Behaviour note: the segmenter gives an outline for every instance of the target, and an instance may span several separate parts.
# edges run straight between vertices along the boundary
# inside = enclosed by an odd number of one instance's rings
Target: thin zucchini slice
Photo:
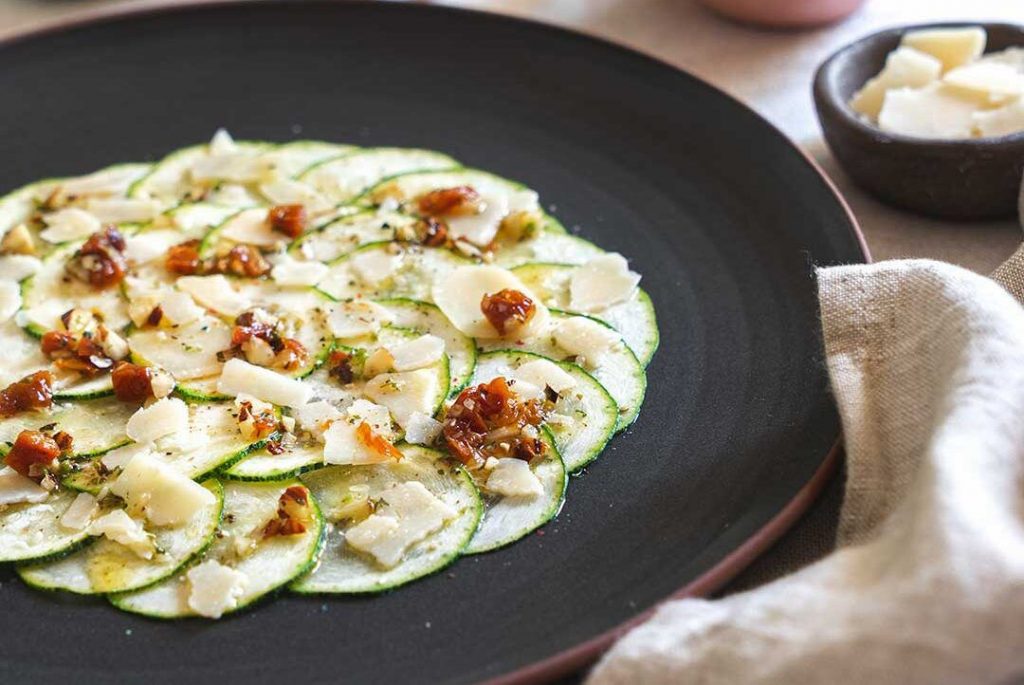
[[[625,343],[615,345],[599,358],[595,366],[584,367],[608,392],[618,405],[619,417],[616,431],[622,431],[636,419],[643,401],[647,383],[645,370],[635,355]],[[557,360],[568,360],[572,357],[555,344],[551,334],[539,334],[526,341],[492,340],[477,339],[481,351],[488,352],[507,348],[531,352]],[[560,321],[575,315],[551,309],[552,314],[549,326],[553,329]],[[602,320],[590,319],[609,328]]]
[[[60,525],[59,520],[77,496],[76,492],[60,491],[50,495],[44,502],[15,504],[0,509],[0,562],[13,562],[54,558],[69,553],[89,540],[88,532],[68,529]]]
[[[289,252],[296,258],[326,262],[331,262],[361,246],[376,242],[394,240],[396,229],[403,226],[410,226],[416,223],[416,218],[395,212],[381,211],[369,209],[338,218],[296,239],[289,248]]]
[[[46,590],[60,590],[78,594],[102,594],[137,590],[158,582],[177,573],[212,544],[220,521],[224,500],[223,488],[219,482],[211,479],[202,484],[217,497],[211,505],[201,510],[185,525],[173,527],[158,527],[146,525],[147,532],[152,534],[157,552],[148,561],[124,546],[105,537],[100,538],[82,549],[60,559],[40,564],[22,565],[17,568],[18,575],[30,586]]]
[[[449,156],[433,151],[408,148],[382,148],[364,149],[327,160],[313,166],[301,173],[297,179],[314,187],[324,196],[336,203],[348,202],[384,179],[397,174],[420,170],[458,167],[459,163]]]
[[[431,302],[433,283],[458,267],[473,263],[472,261],[447,249],[424,247],[387,242],[379,242],[365,245],[339,258],[330,264],[330,270],[317,287],[336,300],[350,299],[359,296],[370,299],[405,298]],[[369,285],[360,276],[354,265],[371,253],[395,256],[393,271],[375,283]]]
[[[17,188],[0,198],[0,238],[11,229],[22,224],[29,224],[32,216],[37,209],[39,203],[45,199],[57,186],[59,179],[48,179]],[[38,238],[38,227],[30,232],[33,238]]]
[[[312,490],[327,519],[335,523],[328,535],[320,563],[312,572],[294,582],[289,588],[300,593],[362,594],[390,590],[442,569],[458,557],[477,528],[482,508],[479,496],[469,477],[461,467],[450,463],[437,451],[413,446],[402,446],[403,460],[394,465],[334,466],[303,475],[302,479]],[[365,513],[369,499],[384,496],[391,485],[410,481],[419,482],[457,513],[441,529],[409,547],[402,560],[395,567],[385,568],[374,559],[347,546],[343,530],[351,525],[353,514]]]
[[[217,353],[231,347],[232,328],[218,317],[206,316],[196,321],[170,328],[131,328],[126,337],[131,349],[132,361],[138,364],[160,367],[172,374],[179,384],[196,379],[219,375],[223,364],[217,357]]]
[[[23,318],[23,325],[32,335],[41,336],[48,331],[60,328],[60,316],[72,308],[91,309],[102,314],[106,326],[112,330],[121,330],[130,322],[125,301],[119,289],[115,287],[98,290],[83,282],[66,277],[65,265],[82,243],[61,245],[45,258],[39,271],[22,282],[22,293],[23,305],[18,317]]]
[[[483,472],[473,474],[483,493],[484,515],[476,532],[465,550],[465,554],[475,554],[495,550],[508,545],[536,530],[556,516],[563,503],[568,480],[566,468],[551,435],[546,429],[542,429],[541,434],[547,448],[543,459],[530,467],[543,486],[543,494],[533,498],[493,496],[487,493]]]
[[[49,366],[50,360],[41,352],[39,339],[29,335],[12,320],[0,324],[0,347],[3,351],[3,363],[0,367],[0,388],[5,388],[13,382]]]
[[[552,415],[558,419],[547,424],[567,470],[571,473],[577,471],[598,457],[615,432],[618,416],[618,407],[614,400],[600,383],[576,364],[551,360],[576,380],[576,385],[562,393],[556,400]],[[480,355],[471,384],[485,383],[498,376],[514,377],[514,370],[523,364],[532,360],[545,358],[539,355],[518,351],[496,351]]]
[[[409,299],[394,298],[377,301],[386,308],[396,317],[393,325],[422,334],[430,334],[438,337],[445,341],[445,350],[449,358],[450,396],[464,389],[472,375],[477,356],[475,341],[459,331],[435,305],[425,302]]]
[[[294,440],[296,441],[283,441],[281,445],[282,452],[275,454],[264,448],[247,455],[224,470],[222,476],[228,479],[239,481],[255,481],[278,480],[297,476],[302,473],[323,466],[323,445],[319,442]]]
[[[189,174],[195,162],[209,155],[209,144],[202,144],[181,149],[171,153],[155,164],[148,173],[130,186],[127,193],[130,197],[144,199],[153,199],[162,203],[168,209],[184,201],[190,200],[196,193],[196,185]],[[242,154],[250,154],[255,156],[267,150],[268,145],[264,143],[240,141],[235,141],[236,151]],[[216,193],[206,193],[208,201],[217,204],[236,206],[247,206],[217,196]],[[255,199],[250,197],[248,204],[256,204]]]
[[[653,305],[648,294],[639,287],[629,300],[592,313],[593,317],[602,320],[620,333],[626,343],[646,368],[659,344],[659,333]],[[515,267],[512,271],[549,307],[570,312],[570,282],[577,265],[532,263]]]
[[[512,268],[528,263],[557,263],[578,265],[606,252],[587,240],[571,234],[552,231],[541,231],[524,240],[514,243],[500,245],[494,252],[494,263],[505,268]]]
[[[292,178],[314,165],[329,159],[359,151],[357,146],[324,142],[312,140],[299,140],[277,145],[262,156],[271,163],[270,171],[280,177]]]
[[[0,453],[6,453],[20,432],[24,430],[36,430],[47,425],[55,425],[54,431],[65,431],[72,436],[74,457],[85,457],[98,455],[129,442],[124,430],[128,419],[136,411],[137,407],[120,402],[113,398],[104,398],[85,402],[57,402],[47,410],[25,412],[0,420]]]
[[[287,487],[301,485],[296,479],[261,483],[224,482],[224,514],[217,538],[203,558],[215,560],[244,575],[247,582],[232,613],[241,610],[308,571],[316,562],[323,541],[324,523],[315,499],[309,498],[312,519],[304,533],[263,539],[262,531],[267,522],[276,516],[279,498]],[[186,575],[181,574],[139,591],[112,595],[109,599],[114,606],[125,611],[165,619],[196,616],[188,603],[190,588]]]

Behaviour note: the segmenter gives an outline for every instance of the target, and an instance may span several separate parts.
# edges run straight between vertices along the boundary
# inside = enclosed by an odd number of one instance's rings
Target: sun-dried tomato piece
[[[353,359],[351,354],[343,350],[333,350],[328,357],[328,371],[329,377],[333,378],[342,384],[347,384],[352,383],[355,378],[355,374],[352,365]]]
[[[296,485],[287,488],[279,497],[276,517],[270,520],[263,528],[263,537],[286,536],[301,534],[305,532],[312,521],[308,492],[304,487]]]
[[[394,445],[372,430],[370,425],[365,422],[361,422],[356,429],[356,438],[368,448],[383,457],[398,460],[402,460],[402,454]]]
[[[251,441],[261,440],[273,434],[281,426],[276,414],[270,406],[266,404],[257,409],[251,401],[243,401],[239,404],[237,422],[240,432],[245,439]],[[269,444],[267,450],[275,454],[281,452],[274,452]],[[276,446],[281,447],[279,441]]]
[[[290,204],[274,206],[268,211],[267,220],[272,229],[292,238],[296,238],[301,235],[307,226],[308,218],[304,206],[300,204]]]
[[[481,200],[479,193],[473,188],[469,186],[458,186],[434,190],[421,195],[417,202],[420,212],[427,215],[436,216],[455,216],[475,214],[479,212]]]
[[[111,377],[114,393],[118,400],[129,403],[140,404],[155,396],[152,385],[153,373],[150,368],[122,361],[117,363],[113,368]]]
[[[72,453],[74,440],[72,435],[64,431],[59,431],[53,435],[54,442],[56,442],[61,451],[61,455],[68,455]]]
[[[24,411],[49,408],[52,404],[52,390],[54,379],[50,372],[45,370],[34,373],[15,382],[0,391],[0,417],[8,417]]]
[[[236,276],[254,278],[263,276],[269,273],[272,267],[255,246],[246,244],[233,246],[225,255],[214,258],[211,264],[205,266],[205,272],[232,275]]]
[[[48,331],[41,339],[41,351],[53,360],[57,368],[90,376],[102,374],[112,369],[114,361],[93,334],[86,333],[78,336],[66,331]],[[101,326],[98,335],[107,335],[106,330]]]
[[[48,331],[42,337],[40,342],[41,350],[44,354],[52,358],[63,353],[73,354],[75,346],[75,336],[68,332],[64,331]]]
[[[500,335],[505,335],[509,331],[516,329],[527,323],[534,315],[536,311],[536,306],[532,299],[516,289],[504,289],[496,293],[483,295],[480,306],[482,313]]]
[[[127,262],[124,254],[125,244],[123,235],[113,226],[108,226],[103,230],[92,235],[75,253],[66,265],[67,272],[73,277],[98,289],[106,288],[116,284],[124,279],[127,269]]]
[[[166,255],[165,268],[172,273],[182,275],[193,275],[201,272],[202,262],[199,252],[200,240],[194,239],[170,247]]]
[[[281,337],[278,333],[275,325],[258,319],[254,312],[244,312],[236,318],[231,343],[233,347],[240,347],[247,342],[255,338],[262,340],[268,344],[275,353],[280,352],[283,348],[283,342]]]
[[[23,430],[17,437],[11,449],[4,458],[4,463],[23,476],[39,481],[45,476],[45,472],[53,468],[62,452],[60,445],[54,438],[40,431],[32,430]]]
[[[447,445],[456,458],[471,468],[481,468],[488,457],[513,457],[532,461],[544,453],[544,443],[537,438],[536,430],[526,428],[538,426],[544,419],[544,406],[536,400],[521,402],[516,398],[504,377],[497,377],[491,381],[463,390],[447,412],[443,427],[443,434]]]
[[[145,325],[153,327],[158,326],[162,320],[164,315],[163,309],[160,305],[156,305],[150,312],[146,318]]]

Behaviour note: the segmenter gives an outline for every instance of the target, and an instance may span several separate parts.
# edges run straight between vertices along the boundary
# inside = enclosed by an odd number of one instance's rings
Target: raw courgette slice
[[[93,310],[102,314],[105,326],[118,332],[130,322],[125,301],[119,288],[94,289],[90,284],[66,277],[65,265],[82,243],[78,242],[59,246],[44,259],[40,270],[22,282],[22,310],[18,316],[26,330],[33,335],[40,336],[51,330],[60,329],[60,316],[73,308]]]
[[[645,369],[630,348],[623,342],[614,345],[598,359],[595,365],[583,366],[609,393],[618,405],[619,416],[616,431],[622,431],[636,419],[645,395],[647,382]],[[539,334],[526,341],[494,340],[477,339],[477,344],[481,351],[489,352],[506,348],[531,352],[556,360],[571,360],[571,356],[555,343],[551,334]],[[550,309],[552,315],[549,324],[552,330],[559,322],[576,315]],[[603,326],[610,328],[605,322],[587,317]]]
[[[648,294],[643,290],[638,288],[629,300],[592,313],[593,317],[602,320],[620,333],[626,343],[645,367],[653,356],[659,344],[659,333],[653,305]],[[513,268],[517,276],[549,307],[567,311],[573,311],[570,307],[570,284],[573,272],[579,266],[566,264],[530,263]]]
[[[323,444],[310,440],[282,441],[280,453],[273,453],[264,448],[249,454],[223,471],[223,478],[239,481],[263,481],[294,477],[302,473],[323,466]]]
[[[477,531],[465,549],[465,554],[475,554],[495,550],[513,543],[537,529],[556,516],[563,503],[568,480],[566,468],[550,433],[543,427],[540,433],[547,447],[543,458],[537,464],[531,464],[531,468],[543,487],[543,494],[532,498],[522,497],[504,497],[488,494],[486,490],[486,471],[481,471],[473,474],[483,494],[484,514]]]
[[[477,356],[475,341],[459,331],[440,310],[436,305],[411,299],[394,298],[377,301],[386,308],[396,317],[393,325],[422,334],[430,334],[438,337],[445,341],[445,350],[449,359],[450,390],[449,395],[455,394],[464,388],[472,375]]]
[[[514,243],[502,243],[494,252],[494,263],[505,268],[512,268],[528,263],[542,263],[546,262],[579,265],[606,252],[583,238],[570,234],[547,230],[535,234],[531,237]]]
[[[124,430],[128,419],[138,408],[121,402],[113,398],[104,398],[82,402],[56,402],[47,410],[25,412],[0,420],[0,453],[6,453],[20,432],[24,430],[37,430],[45,426],[54,425],[54,431],[65,431],[73,437],[73,454],[77,457],[86,457],[101,454],[129,442]]]
[[[277,515],[278,500],[286,488],[302,484],[294,479],[259,483],[224,482],[224,516],[215,542],[202,558],[215,560],[246,576],[244,587],[233,612],[243,609],[306,572],[315,564],[323,543],[324,522],[314,497],[309,497],[312,519],[304,532],[296,535],[262,538],[263,527]],[[188,602],[190,586],[185,574],[180,574],[142,590],[110,596],[111,604],[124,611],[165,619],[196,616]]]
[[[572,474],[598,457],[615,432],[618,416],[618,406],[604,387],[588,373],[576,364],[551,360],[576,381],[575,386],[563,392],[555,402],[551,421],[547,424],[567,470]],[[480,355],[472,381],[473,385],[487,382],[496,377],[514,378],[514,370],[523,364],[532,360],[545,358],[539,355],[518,351],[496,351]]]
[[[17,573],[28,585],[45,590],[60,590],[78,594],[101,594],[121,592],[141,589],[176,574],[211,545],[220,522],[224,499],[223,488],[217,480],[210,479],[202,484],[217,497],[211,505],[197,512],[187,524],[174,527],[157,527],[146,524],[146,530],[153,535],[156,551],[152,559],[144,559],[126,547],[105,537],[100,538],[78,551],[54,561],[18,566]]]
[[[370,243],[394,240],[396,229],[405,226],[416,224],[417,218],[394,212],[371,210],[360,211],[338,218],[312,231],[306,233],[295,240],[289,248],[289,252],[296,258],[325,262],[331,262],[359,247]]]
[[[3,350],[3,363],[0,367],[0,388],[5,388],[13,382],[49,366],[50,360],[41,352],[39,339],[29,335],[12,320],[0,324],[0,350]]]
[[[357,146],[324,142],[312,140],[298,140],[278,145],[262,155],[270,164],[270,171],[279,177],[292,178],[314,165],[329,159],[359,151]]]
[[[217,357],[217,353],[231,347],[232,326],[213,316],[206,316],[193,322],[169,328],[131,328],[126,335],[131,351],[132,361],[138,364],[160,367],[172,374],[180,385],[189,381],[219,375],[223,364]]]
[[[22,224],[29,224],[31,218],[37,209],[39,203],[44,200],[57,186],[59,179],[45,179],[13,190],[0,198],[0,238],[11,229]],[[31,231],[33,238],[38,238],[38,227]]]
[[[134,198],[158,200],[168,209],[184,201],[188,201],[195,192],[196,186],[189,173],[196,162],[209,155],[209,144],[202,144],[181,149],[171,153],[155,164],[148,173],[130,186],[127,194]],[[267,143],[235,141],[236,152],[255,156],[267,150]],[[258,203],[251,197],[240,205],[235,198],[223,198],[219,199],[213,194],[208,194],[207,200],[213,203],[234,206],[244,206]]]
[[[13,504],[0,509],[0,562],[14,562],[55,558],[73,551],[90,540],[89,532],[82,530],[72,530],[62,526],[59,520],[77,496],[76,492],[64,490],[51,494],[44,502]]]
[[[330,269],[317,287],[338,301],[361,296],[368,299],[403,298],[432,301],[432,283],[459,267],[475,262],[448,249],[425,247],[388,242],[379,242],[365,245],[342,256],[330,264]],[[379,279],[369,284],[359,271],[370,255],[393,258],[390,263],[390,272],[381,274]]]
[[[314,187],[325,197],[337,204],[348,202],[384,179],[394,175],[419,170],[452,168],[460,166],[456,160],[439,152],[409,148],[382,148],[363,149],[324,161],[311,167],[299,174],[298,179]]]
[[[326,519],[335,524],[329,532],[320,563],[313,571],[293,583],[289,588],[300,593],[359,594],[389,590],[436,572],[449,564],[459,556],[477,528],[482,508],[481,500],[467,473],[434,450],[407,445],[401,447],[404,457],[401,462],[392,465],[332,466],[302,476],[320,504]],[[410,481],[418,482],[457,513],[441,529],[409,547],[400,563],[390,568],[382,567],[376,560],[345,545],[344,530],[352,524],[353,516],[365,515],[369,500],[384,496],[391,485]]]

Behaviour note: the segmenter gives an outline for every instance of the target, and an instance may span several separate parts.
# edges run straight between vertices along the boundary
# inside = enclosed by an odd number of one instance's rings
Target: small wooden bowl
[[[864,121],[847,104],[852,95],[869,79],[880,71],[888,54],[897,47],[903,34],[913,29],[978,25],[983,26],[988,34],[987,53],[1015,46],[1024,47],[1024,26],[999,23],[979,24],[949,23],[902,27],[872,34],[839,50],[818,69],[814,80],[813,93],[818,116],[827,143],[842,166],[856,183],[886,203],[931,216],[952,219],[989,219],[1009,217],[1015,215],[1024,171],[1024,132],[993,138],[950,140],[920,138],[888,133]]]

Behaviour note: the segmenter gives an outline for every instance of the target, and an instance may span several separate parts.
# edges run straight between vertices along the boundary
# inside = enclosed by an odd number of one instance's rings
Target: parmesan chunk
[[[264,247],[272,247],[288,241],[287,236],[273,229],[267,219],[267,208],[255,208],[241,211],[227,220],[219,235],[223,237],[238,243],[242,243]]]
[[[129,419],[126,426],[126,433],[128,437],[140,443],[147,443],[168,435],[177,435],[188,431],[189,414],[187,404],[178,398],[164,398],[136,411]]]
[[[414,413],[432,414],[440,391],[436,374],[431,370],[422,369],[418,370],[398,373],[387,373],[376,376],[366,383],[364,391],[366,395],[376,402],[388,408],[398,424],[404,428]]]
[[[546,359],[534,359],[519,366],[514,373],[516,379],[531,384],[540,388],[549,387],[555,392],[559,394],[576,386],[576,381],[572,376],[556,364]]]
[[[609,328],[584,317],[571,317],[560,322],[555,328],[553,334],[555,343],[571,354],[576,356],[580,363],[592,368],[598,364],[602,356],[621,341],[618,334]]]
[[[391,277],[401,264],[403,259],[402,254],[391,254],[384,250],[372,249],[358,252],[350,257],[349,264],[352,271],[364,284],[371,287],[376,286]]]
[[[143,559],[152,559],[154,551],[154,544],[152,539],[146,532],[140,522],[131,518],[124,510],[116,509],[94,520],[88,529],[92,535],[103,535],[113,541],[123,545]]]
[[[973,118],[975,128],[980,135],[986,137],[996,137],[1024,131],[1024,98],[1019,98],[1007,106],[994,110],[975,112]]]
[[[232,396],[247,394],[279,406],[300,407],[308,402],[312,389],[297,379],[288,377],[249,363],[234,357],[225,364],[217,386],[219,392]]]
[[[985,30],[979,27],[966,27],[962,28],[925,29],[906,32],[901,42],[904,45],[935,57],[942,63],[943,70],[947,71],[972,61],[983,53],[987,38]]]
[[[394,317],[389,310],[375,303],[362,300],[354,300],[337,304],[330,307],[327,319],[331,334],[339,338],[348,338],[376,334],[382,326],[394,322]]]
[[[409,417],[405,429],[405,440],[410,444],[430,445],[434,443],[439,437],[443,428],[443,424],[425,413],[419,412],[412,412]]]
[[[160,526],[175,526],[189,522],[198,511],[216,504],[216,497],[212,492],[178,472],[149,453],[140,453],[130,460],[109,490],[126,501],[129,510],[143,515],[154,524]]]
[[[66,197],[103,196],[120,195],[125,194],[132,182],[139,178],[140,172],[136,165],[120,165],[98,171],[91,174],[63,181],[60,187],[61,194]]]
[[[18,282],[34,274],[40,270],[42,266],[41,262],[38,258],[27,255],[17,255],[13,254],[9,255],[0,256],[0,281],[9,281]]]
[[[407,371],[419,369],[433,364],[442,358],[445,352],[445,345],[442,339],[434,335],[426,334],[413,340],[397,344],[387,348],[393,359],[392,366],[397,371]]]
[[[247,575],[211,559],[204,561],[191,569],[186,573],[189,584],[188,606],[199,615],[209,618],[219,619],[223,614],[236,608],[247,585]]]
[[[150,221],[161,213],[161,204],[155,200],[141,199],[109,198],[111,199],[91,199],[86,204],[86,210],[103,224],[114,223],[141,223]]]
[[[888,90],[898,88],[919,88],[931,83],[938,79],[942,70],[942,63],[934,57],[910,47],[900,47],[888,55],[883,70],[875,77],[869,80],[853,97],[850,102],[851,109],[874,120],[879,117]]]
[[[536,308],[532,319],[523,326],[506,331],[508,338],[525,339],[542,330],[549,317],[548,311],[539,298],[511,272],[496,265],[461,266],[433,284],[434,301],[455,327],[470,337],[487,338],[498,338],[502,337],[492,324],[486,319],[481,308],[483,296],[507,289],[519,291],[531,299]]]
[[[72,503],[64,513],[59,520],[60,525],[65,528],[78,531],[84,530],[89,526],[99,509],[97,498],[91,494],[83,492],[78,494]]]
[[[170,247],[182,241],[181,233],[173,229],[162,229],[160,230],[149,230],[126,237],[125,242],[125,255],[128,259],[136,264],[144,264],[164,257]]]
[[[324,462],[328,464],[351,465],[373,464],[387,461],[391,458],[386,454],[372,449],[357,436],[357,425],[345,420],[337,420],[330,424],[324,434]]]
[[[0,506],[22,503],[36,503],[44,501],[49,495],[49,491],[43,488],[33,480],[22,475],[13,469],[6,466],[0,469]]]
[[[365,421],[373,431],[389,439],[397,437],[392,422],[391,413],[387,407],[362,399],[357,399],[345,410],[350,423],[357,424]]]
[[[4,323],[12,318],[20,308],[22,303],[20,287],[18,283],[14,281],[0,281],[0,324]]]
[[[926,88],[918,89],[905,88],[890,90],[886,95],[884,104],[878,118],[879,127],[885,131],[911,136],[946,139],[970,137],[976,105],[969,100],[959,97],[941,84],[934,84]]]
[[[391,568],[400,562],[408,548],[441,529],[446,523],[457,515],[456,511],[429,491],[423,484],[416,480],[392,485],[380,493],[382,504],[378,511],[345,532],[345,541],[354,548],[372,556],[384,567]]]
[[[237,150],[237,146],[231,134],[225,128],[217,128],[208,145],[208,153],[214,156],[223,155],[235,152]]]
[[[574,271],[570,284],[570,306],[574,311],[589,312],[596,312],[630,299],[636,290],[641,277],[636,273],[629,270],[627,260],[618,253],[608,253],[594,258]]]
[[[1003,104],[1024,95],[1024,73],[1020,73],[1010,65],[993,62],[970,64],[955,68],[943,77],[943,82],[958,94],[978,100],[982,105]]]
[[[198,159],[194,162],[190,171],[192,179],[199,182],[206,182],[222,180],[238,183],[247,183],[258,181],[269,172],[269,163],[255,155],[243,150],[236,150],[225,153],[217,153]]]
[[[276,205],[301,204],[310,212],[317,213],[331,209],[331,205],[314,187],[296,180],[284,178],[265,183],[259,186],[260,192]]]
[[[322,442],[324,441],[324,433],[333,422],[343,418],[343,414],[333,405],[326,401],[320,400],[303,405],[293,410],[293,415],[300,427]]]
[[[185,276],[178,279],[176,284],[179,289],[189,294],[197,303],[214,311],[227,316],[236,317],[251,307],[251,301],[233,288],[229,280],[222,275],[211,276]]]
[[[543,494],[543,486],[526,461],[514,458],[500,458],[492,468],[486,482],[486,486],[489,491],[508,497],[534,498]]]
[[[286,259],[276,263],[271,272],[271,277],[277,284],[285,286],[315,286],[327,273],[329,269],[326,265],[315,261],[308,261],[304,262],[291,259]]]
[[[91,214],[79,208],[67,208],[43,216],[43,221],[48,227],[40,232],[40,237],[44,240],[51,243],[59,243],[86,238],[102,228],[101,221]]]

